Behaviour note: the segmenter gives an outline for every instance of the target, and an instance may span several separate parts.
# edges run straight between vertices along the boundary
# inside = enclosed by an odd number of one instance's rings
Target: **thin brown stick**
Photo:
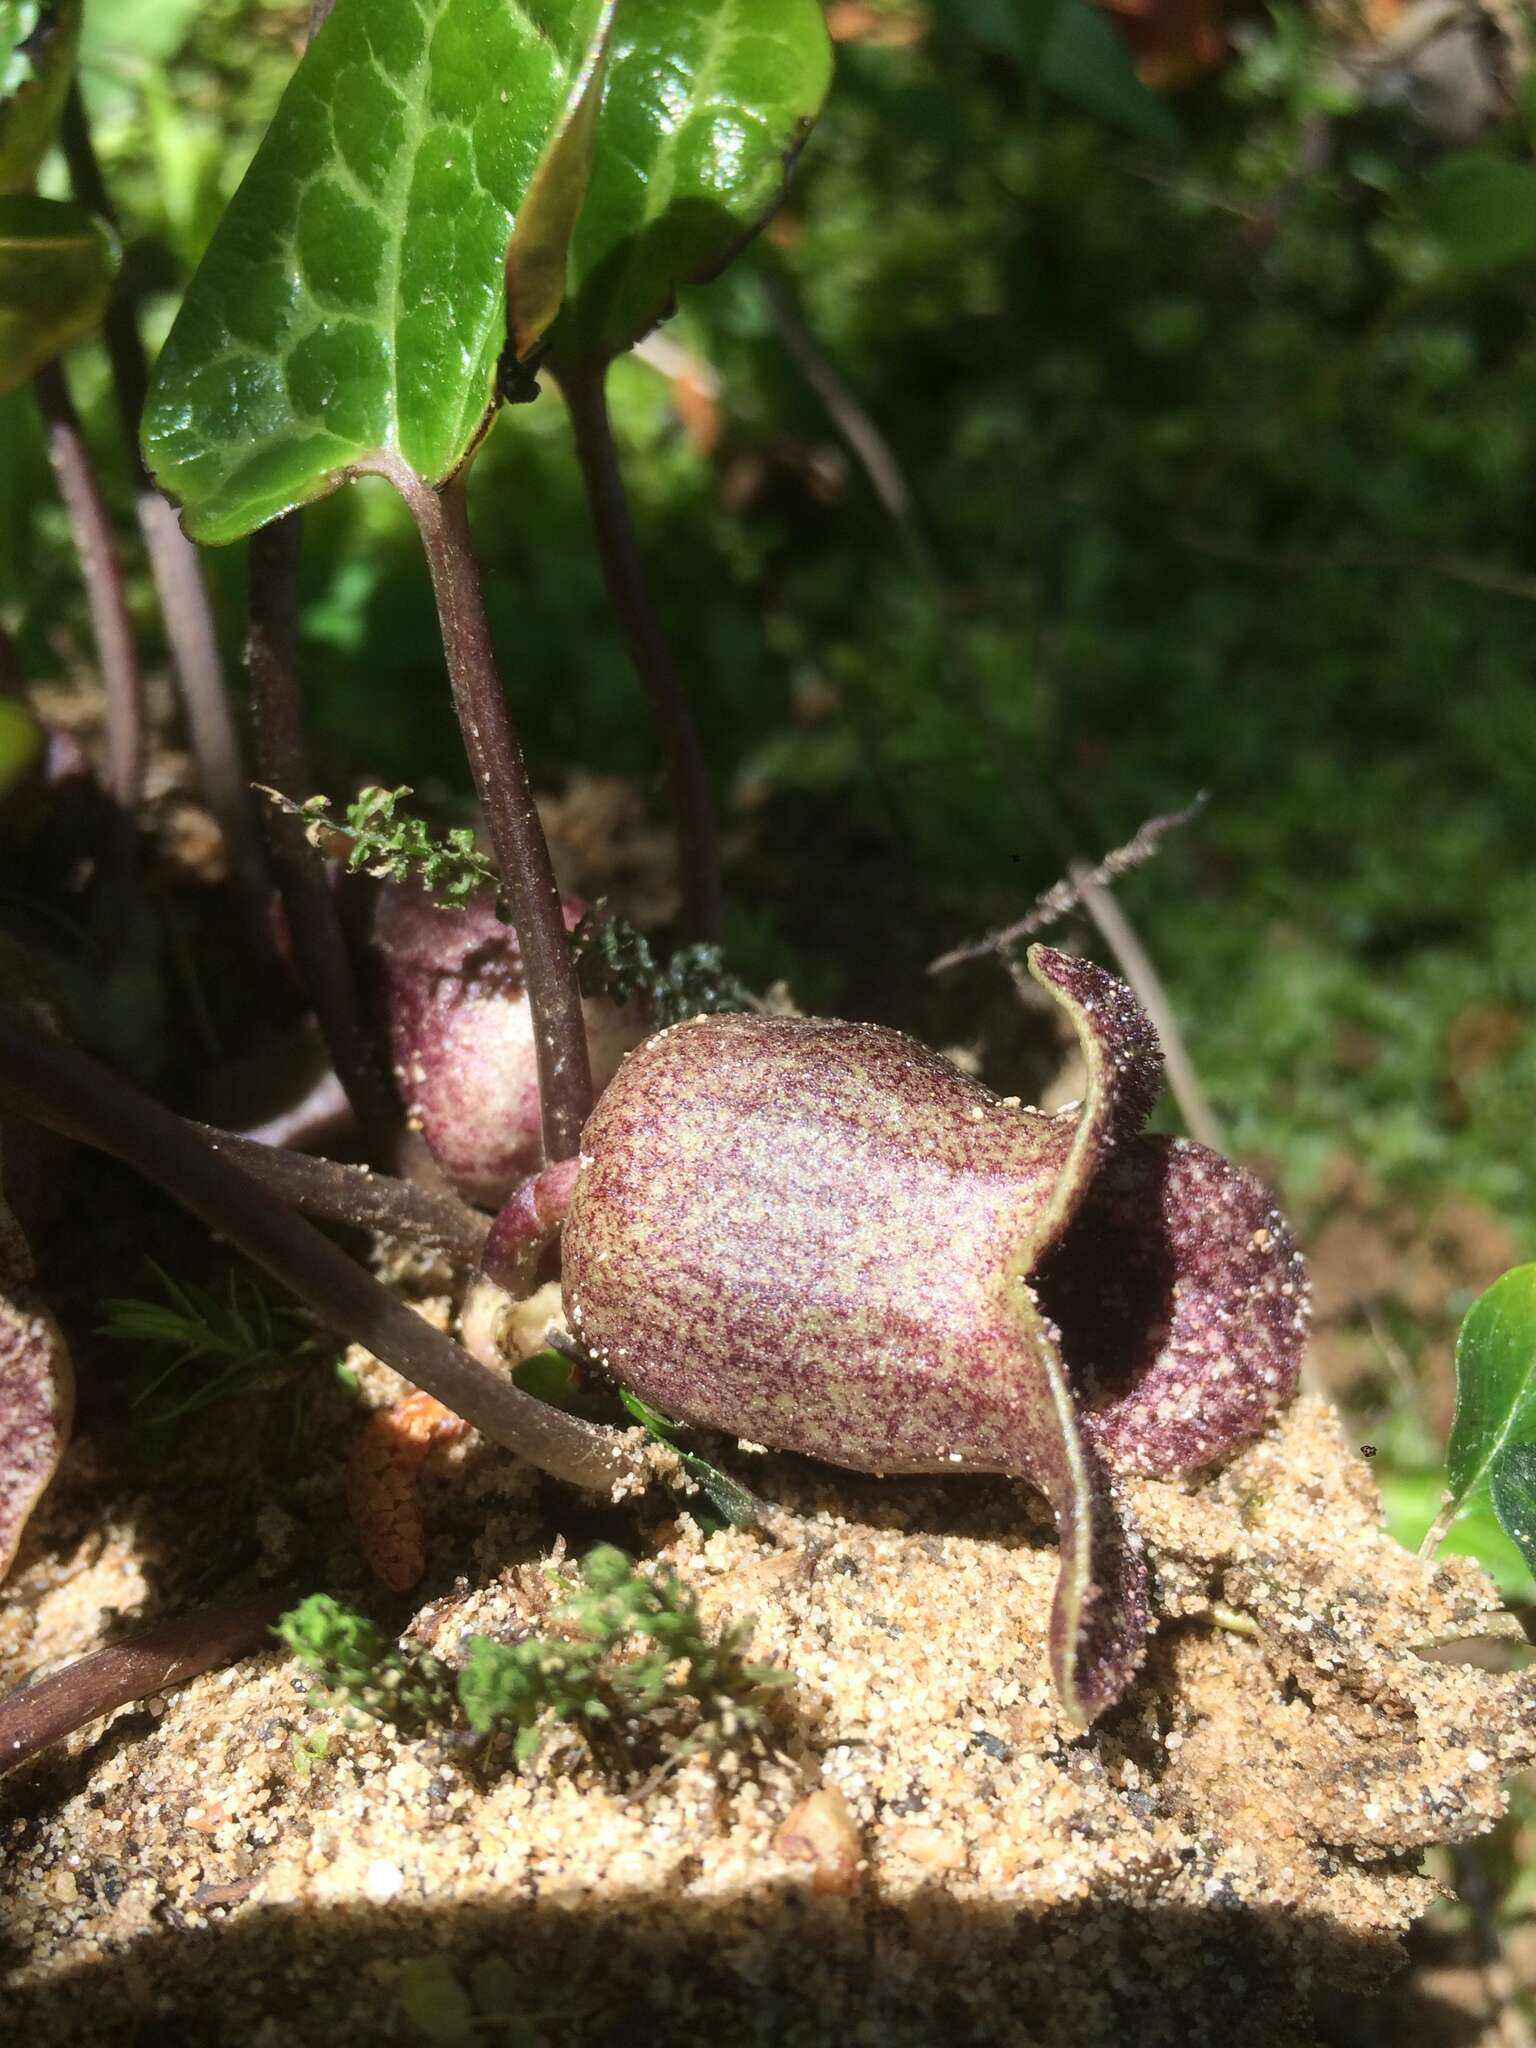
[[[544,1152],[548,1163],[575,1156],[592,1102],[590,1064],[577,975],[552,864],[496,663],[467,514],[463,472],[435,491],[401,465],[385,469],[413,513],[425,548],[439,614],[446,662],[466,751],[520,946],[534,1023]]]
[[[761,283],[769,314],[780,341],[862,469],[874,495],[898,533],[922,579],[943,596],[943,572],[919,520],[915,502],[892,447],[861,399],[811,332],[785,278],[771,270],[762,273]]]
[[[718,940],[723,912],[718,832],[706,758],[689,702],[649,590],[615,448],[606,397],[606,363],[570,365],[560,372],[560,384],[570,415],[596,544],[611,605],[622,630],[634,670],[649,700],[666,758],[668,779],[680,848],[685,923],[692,938]]]
[[[377,1158],[391,1152],[401,1113],[364,1023],[345,933],[323,865],[307,842],[301,821],[273,806],[263,807],[269,848],[301,980],[351,1107]],[[298,805],[312,792],[300,687],[299,588],[303,537],[302,514],[294,512],[255,532],[249,542],[247,669],[251,690],[253,749],[258,777]]]
[[[360,1344],[497,1442],[559,1478],[604,1491],[639,1468],[619,1433],[578,1421],[532,1398],[474,1361],[457,1343],[432,1327],[308,1222],[281,1203],[207,1141],[198,1131],[84,1054],[31,1030],[12,1013],[0,1012],[0,1086],[23,1113],[61,1133],[124,1160],[171,1195],[308,1307],[322,1323]]]
[[[120,286],[109,301],[102,330],[123,442],[136,480],[136,510],[165,627],[177,692],[203,796],[221,831],[231,872],[254,940],[264,954],[271,953],[266,918],[269,884],[259,831],[255,821],[207,588],[194,546],[182,532],[175,510],[147,475],[138,434],[148,382],[147,361],[132,299]],[[94,149],[77,80],[71,87],[61,122],[60,138],[76,199],[115,225],[118,219]]]
[[[260,1142],[210,1126],[195,1125],[212,1149],[235,1164],[274,1196],[309,1216],[351,1227],[385,1232],[444,1252],[465,1266],[478,1264],[492,1220],[448,1192],[436,1192],[388,1174]]]
[[[1040,895],[1025,916],[1006,927],[997,929],[955,948],[929,963],[928,972],[935,975],[971,960],[993,954],[1005,955],[1027,938],[1059,921],[1082,903],[1085,887],[1104,887],[1151,860],[1164,836],[1190,822],[1206,804],[1204,791],[1182,809],[1145,820],[1131,839],[1091,866],[1076,863],[1068,879],[1058,881]]]
[[[122,574],[95,467],[60,366],[53,362],[38,373],[34,386],[44,422],[48,452],[83,577],[97,655],[105,715],[108,787],[124,817],[130,848],[142,787],[145,753],[144,693]]]
[[[166,633],[190,750],[197,766],[200,791],[219,827],[231,873],[251,926],[267,950],[267,913],[270,885],[205,581],[195,547],[182,530],[175,508],[157,489],[145,488],[138,493],[137,512]]]
[[[164,1622],[124,1642],[95,1651],[50,1676],[25,1685],[0,1700],[0,1775],[25,1763],[46,1748],[119,1707],[154,1695],[269,1644],[272,1625],[292,1599],[269,1591]]]

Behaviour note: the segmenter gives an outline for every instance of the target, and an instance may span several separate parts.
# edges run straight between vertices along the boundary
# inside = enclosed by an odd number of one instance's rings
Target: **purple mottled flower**
[[[1052,1671],[1068,1713],[1085,1722],[1119,1697],[1141,1656],[1149,1619],[1145,1568],[1112,1486],[1115,1467],[1169,1473],[1202,1465],[1258,1433],[1294,1390],[1307,1326],[1306,1275],[1285,1223],[1253,1178],[1204,1146],[1141,1133],[1162,1076],[1156,1037],[1128,988],[1095,965],[1037,945],[1029,968],[1071,1015],[1089,1068],[1085,1101],[1053,1116],[1001,1099],[899,1031],[827,1020],[740,1015],[703,1016],[648,1039],[627,1059],[590,1120],[563,1236],[567,1312],[587,1351],[616,1379],[671,1416],[862,1471],[1011,1473],[1043,1490],[1057,1515],[1062,1557],[1052,1623]]]
[[[370,938],[382,971],[392,1064],[403,1103],[443,1170],[466,1198],[493,1208],[542,1162],[539,1097],[533,1023],[516,932],[498,918],[493,894],[478,895],[461,909],[442,909],[425,890],[414,884],[384,884],[376,898]],[[641,1009],[593,996],[583,1003],[595,1088],[601,1090],[647,1027]],[[562,901],[566,927],[574,930],[588,906],[569,896]]]

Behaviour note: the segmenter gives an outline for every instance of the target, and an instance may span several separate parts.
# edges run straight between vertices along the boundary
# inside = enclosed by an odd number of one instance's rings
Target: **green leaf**
[[[87,13],[81,51],[83,68],[136,66],[148,62],[163,62],[178,54],[206,0],[94,0]]]
[[[619,1388],[619,1397],[625,1409],[654,1438],[675,1451],[683,1468],[699,1487],[726,1524],[734,1526],[752,1526],[760,1519],[761,1505],[755,1496],[728,1475],[697,1454],[683,1449],[677,1442],[677,1425],[628,1390]]]
[[[441,2048],[469,2048],[479,2038],[474,2009],[468,1994],[444,1957],[434,1957],[403,1962],[399,1972],[399,1997],[402,2012],[428,2041],[439,2044]]]
[[[1447,1467],[1453,1511],[1459,1513],[1482,1502],[1487,1494],[1493,1464],[1506,1445],[1536,1441],[1536,1264],[1526,1264],[1505,1274],[1472,1305],[1461,1327],[1456,1346],[1457,1399],[1447,1452]]]
[[[81,27],[81,0],[0,0],[0,194],[29,191],[54,135],[76,59]]]
[[[1450,1527],[1441,1547],[1445,1553],[1470,1557],[1485,1569],[1506,1599],[1526,1598],[1530,1591],[1529,1573],[1519,1553],[1488,1508],[1465,1513]],[[1443,1474],[1438,1471],[1397,1474],[1377,1470],[1376,1475],[1384,1504],[1386,1525],[1392,1537],[1406,1548],[1415,1551],[1436,1519],[1444,1494]]]
[[[553,1349],[546,1349],[524,1359],[513,1369],[513,1384],[522,1391],[564,1412],[602,1423],[613,1423],[616,1418],[616,1405],[606,1388],[582,1384],[571,1360]]]
[[[603,0],[341,0],[304,56],[191,284],[153,380],[142,433],[146,458],[161,485],[183,505],[186,530],[202,542],[231,541],[362,470],[404,467],[429,485],[451,476],[488,421],[505,321],[504,263],[515,220],[550,138],[558,132],[606,11]]]
[[[470,1989],[476,2012],[484,2017],[515,2018],[525,1995],[520,1975],[504,1957],[491,1956],[476,1964],[470,1974]]]
[[[593,42],[574,81],[558,128],[549,141],[518,214],[506,257],[507,332],[517,360],[527,359],[564,304],[572,239],[588,189],[616,0],[606,0]]]
[[[782,196],[793,160],[825,97],[831,74],[830,44],[817,0],[651,0],[621,8],[611,45],[595,163],[574,243],[569,301],[550,335],[555,362],[604,362],[631,346],[670,311],[679,286],[712,278],[759,228]]]
[[[1110,125],[1165,150],[1178,147],[1181,130],[1159,97],[1140,81],[1126,46],[1098,8],[1083,0],[939,0],[939,10],[956,28],[1011,58],[1028,80],[1040,79],[1051,91]]]
[[[101,221],[74,203],[47,200],[23,193],[0,197],[0,396],[15,388],[62,351],[91,332],[104,311],[119,261],[116,240]]]
[[[1536,248],[1536,167],[1473,152],[1443,158],[1426,173],[1423,190],[1423,222],[1454,265],[1469,270],[1495,267],[1527,256]]]
[[[1041,61],[1041,76],[1052,91],[1112,126],[1163,149],[1176,149],[1181,141],[1179,127],[1160,99],[1138,78],[1128,50],[1105,15],[1085,0],[1062,0],[1046,40]]]
[[[1531,1570],[1536,1573],[1536,1443],[1505,1444],[1492,1462],[1490,1470],[1490,1489],[1493,1506],[1501,1527],[1518,1548]]]

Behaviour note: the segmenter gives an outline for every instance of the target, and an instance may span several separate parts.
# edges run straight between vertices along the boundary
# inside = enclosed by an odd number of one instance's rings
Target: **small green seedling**
[[[380,1720],[410,1733],[447,1722],[453,1698],[444,1666],[423,1653],[407,1655],[371,1621],[324,1594],[311,1595],[280,1619],[275,1632],[323,1689],[311,1695],[311,1706],[331,1708],[347,1718]]]
[[[131,1396],[136,1421],[150,1438],[159,1438],[209,1407],[250,1396],[278,1393],[291,1396],[296,1402],[295,1429],[301,1428],[303,1408],[316,1383],[315,1362],[334,1347],[310,1321],[275,1303],[253,1277],[231,1267],[222,1290],[177,1281],[150,1261],[164,1298],[128,1297],[106,1299],[98,1335],[160,1354],[146,1368]]]
[[[400,2008],[425,2039],[441,2048],[474,2048],[477,2043],[499,2043],[504,2048],[539,2048],[547,2039],[546,2022],[579,2017],[584,2009],[567,2001],[549,2005],[502,1956],[482,1958],[462,1977],[446,1957],[438,1955],[403,1962],[399,1972]]]

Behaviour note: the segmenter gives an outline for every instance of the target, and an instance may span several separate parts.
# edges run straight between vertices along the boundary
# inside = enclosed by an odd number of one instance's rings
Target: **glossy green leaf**
[[[575,238],[569,300],[550,336],[555,363],[604,361],[630,347],[669,312],[679,286],[713,276],[776,208],[800,146],[824,100],[831,76],[830,45],[818,0],[624,0],[615,25],[591,182]]]
[[[0,196],[0,396],[18,386],[59,353],[94,330],[105,308],[119,260],[115,239],[97,218],[71,202],[48,201],[29,194]]]
[[[1494,1510],[1504,1531],[1517,1546],[1531,1570],[1536,1573],[1536,1443],[1505,1444],[1492,1462],[1490,1470],[1490,1489]]]
[[[230,541],[364,469],[399,466],[434,485],[455,471],[487,421],[505,328],[504,263],[516,216],[605,17],[604,0],[341,0],[305,55],[189,289],[156,371],[143,424],[146,460],[199,541]]]
[[[28,191],[54,135],[76,59],[81,27],[81,0],[0,0],[0,195]]]
[[[1426,173],[1423,190],[1423,223],[1453,264],[1467,270],[1490,268],[1527,257],[1536,249],[1536,167],[1475,152],[1444,157]]]
[[[588,189],[616,0],[606,0],[592,44],[573,83],[558,129],[548,142],[516,220],[506,258],[507,331],[517,359],[526,359],[559,313],[565,297],[572,239]]]
[[[1456,1346],[1457,1399],[1446,1459],[1452,1504],[1457,1513],[1486,1499],[1493,1464],[1507,1445],[1536,1442],[1536,1264],[1527,1264],[1507,1272],[1472,1305],[1461,1327]]]

